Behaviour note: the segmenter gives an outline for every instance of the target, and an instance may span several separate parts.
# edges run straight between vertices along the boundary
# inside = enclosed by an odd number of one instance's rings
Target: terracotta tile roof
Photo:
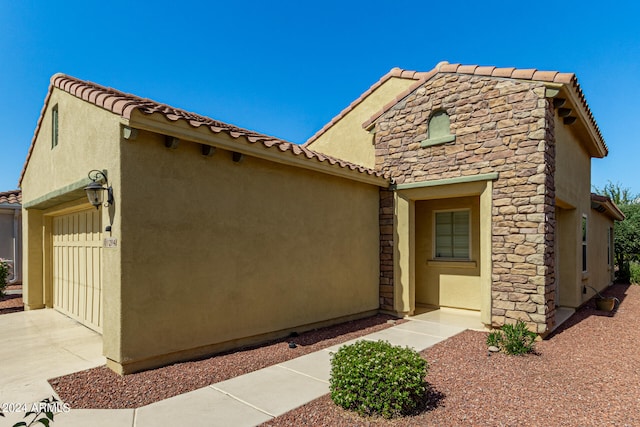
[[[397,67],[392,69],[382,77],[366,91],[362,94],[348,106],[344,109],[303,144],[305,147],[313,142],[330,128],[338,122],[364,100],[387,81],[392,78],[397,78],[410,79],[418,81],[422,81],[434,73],[428,72],[422,72],[403,70]],[[416,88],[410,86],[412,90]]]
[[[593,193],[591,193],[591,197],[592,205],[599,211],[608,213],[611,218],[621,221],[625,219],[625,215],[619,208],[612,200],[611,198]]]
[[[7,204],[11,204],[20,205],[22,197],[21,196],[21,190],[11,190],[13,191],[1,192],[0,193],[0,205]]]
[[[27,158],[20,177],[21,183],[31,155],[53,88],[57,88],[85,101],[111,112],[117,114],[126,119],[130,119],[133,111],[137,110],[143,114],[150,115],[156,113],[162,114],[168,120],[173,121],[184,120],[191,126],[195,128],[203,126],[209,129],[213,133],[224,133],[235,139],[242,138],[250,144],[259,143],[270,149],[289,153],[301,158],[305,158],[311,161],[326,162],[331,165],[337,165],[342,168],[371,176],[386,178],[385,174],[381,172],[315,152],[303,146],[212,119],[208,117],[189,112],[150,100],[66,75],[58,73],[52,76],[49,88],[42,111],[38,120]]]
[[[421,73],[394,68],[392,71],[395,76],[412,76],[417,82],[399,95],[363,124],[364,129],[368,127],[387,111],[421,85],[438,73],[446,73],[461,74],[490,77],[505,78],[536,81],[546,83],[555,83],[564,85],[573,90],[586,114],[591,125],[594,129],[600,144],[608,151],[600,130],[590,109],[574,73],[563,73],[555,71],[541,71],[534,69],[499,68],[491,66],[486,66],[451,64],[442,61],[432,71]],[[388,73],[382,80],[390,78]],[[360,102],[362,97],[356,101]],[[382,84],[378,81],[377,85]]]

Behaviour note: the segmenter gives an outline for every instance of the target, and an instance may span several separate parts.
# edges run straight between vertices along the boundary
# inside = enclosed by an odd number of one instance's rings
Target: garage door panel
[[[102,332],[102,298],[100,268],[102,246],[101,237],[101,221],[100,212],[96,210],[86,210],[53,218],[53,254],[54,308],[75,319],[98,332]]]

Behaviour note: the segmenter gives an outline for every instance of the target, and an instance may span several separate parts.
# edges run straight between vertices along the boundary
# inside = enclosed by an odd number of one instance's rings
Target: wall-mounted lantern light
[[[86,192],[89,202],[98,209],[103,202],[103,192],[107,191],[107,199],[103,206],[107,207],[114,203],[113,192],[111,185],[110,187],[106,176],[102,171],[96,170],[91,170],[88,175],[92,182],[84,188]],[[107,186],[103,187],[103,182]]]

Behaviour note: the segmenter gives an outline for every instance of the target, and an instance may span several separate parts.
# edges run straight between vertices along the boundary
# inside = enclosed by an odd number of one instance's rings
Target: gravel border
[[[374,316],[302,333],[298,336],[278,340],[261,346],[249,348],[196,361],[178,363],[164,367],[124,376],[120,376],[104,366],[48,380],[51,385],[61,399],[75,409],[86,408],[108,409],[135,408],[200,388],[273,365],[393,326],[406,321],[391,316],[379,314]],[[291,341],[296,343],[296,348],[288,348]]]
[[[431,386],[422,412],[414,416],[390,420],[375,418],[361,418],[334,405],[327,395],[263,424],[267,426],[416,426],[434,425],[455,426],[615,426],[640,426],[640,353],[637,346],[640,341],[640,285],[613,285],[604,294],[618,297],[622,302],[614,314],[598,312],[592,299],[548,338],[536,344],[536,353],[523,356],[488,355],[486,344],[486,332],[465,331],[420,353],[431,364],[427,379]]]
[[[16,295],[6,295],[2,298],[0,298],[0,314],[6,314],[16,312],[24,311],[24,307],[23,303],[22,294],[18,294]],[[9,285],[5,287],[5,291],[22,289],[22,285]]]

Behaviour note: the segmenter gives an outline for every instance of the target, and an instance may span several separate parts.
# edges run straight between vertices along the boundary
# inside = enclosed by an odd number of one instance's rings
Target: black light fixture
[[[86,192],[89,202],[98,209],[103,203],[103,191],[107,191],[107,199],[103,206],[107,207],[114,203],[113,192],[111,185],[110,187],[106,175],[102,171],[96,170],[91,170],[88,175],[92,182],[84,188]],[[102,182],[107,186],[103,187]]]

